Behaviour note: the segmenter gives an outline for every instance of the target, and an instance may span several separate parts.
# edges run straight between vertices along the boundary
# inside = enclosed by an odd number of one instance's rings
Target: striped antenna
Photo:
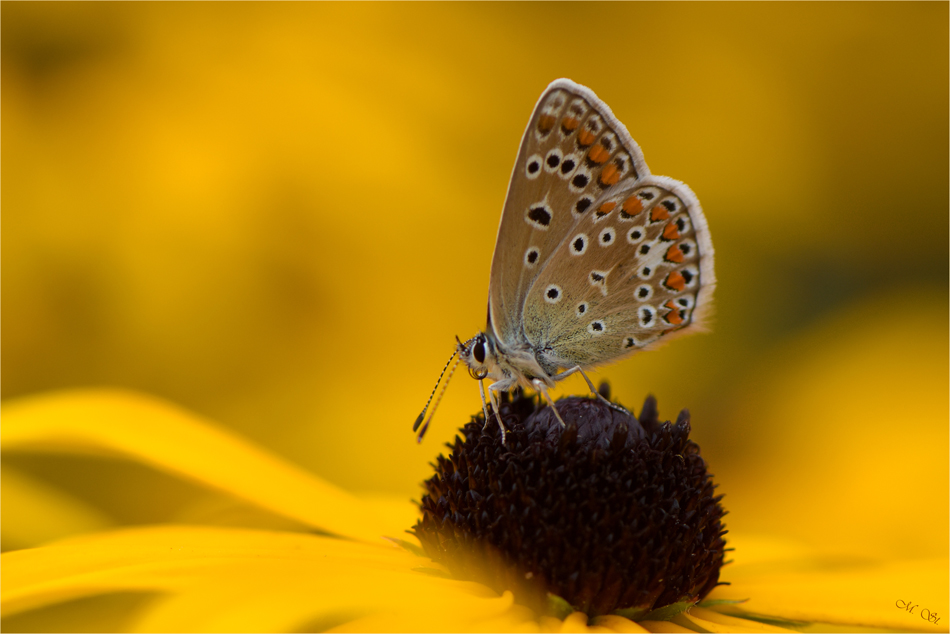
[[[460,356],[446,378],[441,391],[432,408],[432,411],[422,428],[417,437],[417,442],[421,443],[430,423],[445,392],[448,384],[461,360]],[[442,371],[424,408],[415,421],[413,427],[414,432],[418,430],[424,419],[434,396],[445,373],[452,361],[458,353],[458,348],[453,352]]]

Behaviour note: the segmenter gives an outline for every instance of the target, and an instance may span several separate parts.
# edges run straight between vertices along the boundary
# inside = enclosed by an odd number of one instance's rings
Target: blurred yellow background
[[[2,398],[62,388],[107,385],[146,391],[199,412],[346,489],[417,497],[430,460],[480,406],[476,384],[459,371],[424,444],[418,446],[410,429],[455,342],[484,328],[489,268],[498,220],[519,140],[537,97],[550,81],[563,75],[588,86],[607,102],[641,146],[652,171],[688,182],[704,206],[717,252],[717,311],[712,330],[597,372],[593,379],[609,378],[616,398],[637,410],[647,393],[656,393],[664,418],[691,409],[695,436],[722,485],[731,530],[772,531],[827,547],[851,545],[909,557],[946,555],[948,530],[948,5],[944,3],[746,4],[103,4],[3,3],[0,42],[2,125]],[[96,499],[114,521],[148,521],[173,494],[148,474],[114,464],[17,457],[4,463]],[[570,380],[559,393],[586,393],[584,382]]]

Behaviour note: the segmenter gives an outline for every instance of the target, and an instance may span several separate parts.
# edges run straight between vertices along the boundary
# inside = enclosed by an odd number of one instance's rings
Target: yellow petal
[[[648,630],[646,631],[657,633],[670,633],[693,632],[695,631],[669,621],[643,621],[639,624]]]
[[[470,597],[460,601],[461,595],[441,594],[417,597],[415,601],[402,606],[388,605],[376,614],[342,624],[328,630],[334,632],[477,632],[538,631],[537,621],[531,611],[521,606],[514,605],[510,592],[500,597]]]
[[[49,486],[7,465],[3,465],[0,480],[3,515],[2,532],[3,550],[31,547],[49,541],[75,534],[99,531],[113,526],[112,520],[88,504],[54,487]]]
[[[420,516],[420,510],[418,505],[405,497],[379,494],[358,494],[359,499],[370,508],[379,521],[385,524],[389,531],[384,534],[388,537],[408,540],[415,544],[419,543],[416,538],[405,531],[415,525]]]
[[[294,631],[332,628],[338,631],[460,631],[509,630],[533,617],[531,612],[513,604],[510,595],[499,597],[468,584],[412,572],[409,568],[397,569],[364,563],[335,565],[331,562],[313,562],[309,565],[285,564],[275,568],[264,562],[252,566],[253,578],[245,572],[246,562],[240,567],[228,568],[225,578],[236,579],[219,585],[208,584],[169,599],[150,612],[138,629],[145,631]]]
[[[564,619],[559,630],[561,632],[588,632],[587,622],[588,624],[588,618],[586,614],[579,612],[573,612]]]
[[[626,618],[616,615],[607,615],[594,618],[595,625],[603,626],[614,632],[627,633],[641,633],[650,631],[639,624]]]
[[[383,546],[378,547],[331,538],[295,533],[197,527],[164,526],[129,529],[74,538],[43,547],[4,553],[0,570],[3,614],[8,614],[60,601],[106,592],[129,591],[174,591],[197,585],[216,575],[219,567],[262,558],[280,562],[288,559],[319,560],[321,564],[342,562],[352,568],[369,559],[376,564],[406,568],[420,560],[397,547]]]
[[[745,619],[732,617],[709,610],[697,607],[693,607],[689,610],[678,615],[672,619],[676,623],[698,632],[713,632],[717,633],[740,632],[787,633],[795,631]]]
[[[814,556],[810,558],[731,566],[723,571],[723,579],[731,582],[731,586],[718,586],[707,599],[750,599],[739,606],[717,605],[716,611],[742,616],[747,613],[808,622],[891,628],[901,630],[947,631],[948,561],[944,559],[882,562]],[[940,620],[936,624],[925,619],[935,613]],[[916,608],[909,612],[900,602],[908,602]]]
[[[395,528],[376,516],[372,509],[344,491],[225,432],[195,415],[158,399],[122,391],[91,390],[63,392],[4,403],[0,443],[3,450],[36,450],[77,453],[90,451],[121,456],[226,493],[271,512],[296,520],[322,531],[374,543],[383,535]]]
[[[167,597],[150,607],[136,628],[145,631],[280,631],[308,629],[307,624],[321,624],[321,628],[438,631],[534,629],[532,612],[514,604],[510,593],[500,597],[478,584],[450,580],[413,571],[423,560],[397,547],[370,545],[313,535],[225,528],[168,526],[129,529],[68,540],[40,548],[10,552],[2,555],[0,607],[4,616],[66,600],[112,592],[151,591],[167,593]]]
[[[507,631],[533,616],[503,597],[484,597],[450,581],[421,575],[406,570],[398,572],[362,568],[348,572],[340,568],[314,568],[306,572],[293,566],[282,566],[278,572],[266,566],[255,566],[256,575],[267,575],[268,584],[245,578],[237,567],[230,570],[243,583],[236,593],[234,585],[226,583],[224,589],[206,585],[197,591],[182,593],[155,607],[139,625],[139,631],[294,631],[324,629],[339,631]]]
[[[5,632],[129,632],[134,630],[142,612],[160,596],[156,593],[139,592],[133,593],[126,592],[105,594],[78,599],[34,610],[24,612],[0,619],[0,629]]]

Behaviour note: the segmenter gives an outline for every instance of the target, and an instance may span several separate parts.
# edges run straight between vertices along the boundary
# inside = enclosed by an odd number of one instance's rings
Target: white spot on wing
[[[636,226],[626,231],[626,235],[628,243],[632,244],[636,244],[643,240],[646,234],[645,229],[641,226]]]
[[[545,289],[544,295],[545,301],[551,304],[556,304],[562,299],[563,295],[562,289],[558,285],[552,284]]]
[[[524,262],[525,267],[529,268],[533,268],[537,265],[540,258],[540,250],[536,247],[532,246],[527,249],[525,253]]]
[[[534,154],[528,158],[525,164],[525,176],[530,180],[536,179],[542,172],[542,157],[538,154]]]
[[[585,253],[589,244],[589,239],[587,235],[583,233],[579,233],[571,239],[569,246],[569,251],[572,255],[579,256]]]
[[[604,334],[606,330],[605,324],[603,320],[595,320],[588,325],[587,329],[590,334],[597,336]]]

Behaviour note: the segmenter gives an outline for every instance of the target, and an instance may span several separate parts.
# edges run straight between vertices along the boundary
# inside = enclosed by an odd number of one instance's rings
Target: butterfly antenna
[[[418,430],[424,419],[434,396],[449,366],[458,353],[458,348],[452,354],[443,369],[424,408],[415,421],[413,427],[414,432]],[[432,411],[418,435],[417,442],[421,443],[430,423],[445,392],[448,384],[462,358],[460,356],[446,378],[443,384],[443,388],[433,406]]]

